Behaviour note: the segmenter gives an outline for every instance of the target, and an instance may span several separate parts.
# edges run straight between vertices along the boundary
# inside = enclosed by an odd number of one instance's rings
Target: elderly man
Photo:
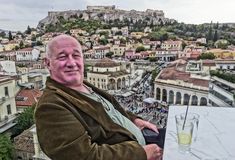
[[[115,99],[114,97],[84,81],[84,61],[81,46],[75,38],[67,35],[60,35],[51,40],[47,46],[47,55],[45,62],[50,72],[50,76],[47,80],[46,87],[42,96],[39,101],[35,111],[36,126],[39,142],[42,149],[51,159],[60,160],[136,160],[155,160],[162,157],[162,149],[155,144],[145,144],[145,140],[141,132],[142,127],[149,128],[158,133],[156,126],[139,118],[133,114],[124,110]]]

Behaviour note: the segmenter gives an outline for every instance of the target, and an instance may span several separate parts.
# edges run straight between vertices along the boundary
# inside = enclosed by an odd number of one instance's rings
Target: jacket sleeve
[[[58,104],[46,103],[48,104],[42,104],[38,106],[35,111],[36,129],[37,129],[38,139],[43,152],[47,154],[51,159],[60,160],[146,160],[146,154],[143,148],[137,142],[133,141],[127,141],[120,143],[112,145],[106,144],[98,144],[94,142],[91,142],[91,138],[88,134],[85,129],[82,125],[74,116],[70,111]]]

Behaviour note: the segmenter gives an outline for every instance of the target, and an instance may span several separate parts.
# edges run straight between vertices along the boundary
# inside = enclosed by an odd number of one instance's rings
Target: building
[[[23,48],[25,49],[20,49],[16,51],[15,50],[16,56],[16,61],[33,61],[38,60],[40,53],[40,51],[36,49],[30,48]]]
[[[18,160],[50,160],[41,150],[38,142],[35,125],[32,126],[32,127],[26,130],[16,137],[15,136],[13,145],[14,143],[15,154],[14,158]]]
[[[11,51],[4,51],[0,52],[0,56],[4,58],[4,60],[15,61],[16,61],[16,55],[14,50],[9,50]]]
[[[29,107],[31,107],[35,104],[36,104],[38,100],[41,96],[42,95],[42,91],[41,91],[37,89],[31,89],[25,88],[21,90],[20,90],[17,94],[15,98],[17,110],[17,112],[23,112],[23,110]]]
[[[15,121],[17,110],[16,111],[15,97],[16,87],[15,80],[9,77],[3,76],[4,77],[0,77],[0,133],[3,133],[14,126],[15,124],[14,119]]]
[[[113,45],[110,49],[110,51],[114,53],[113,55],[115,56],[119,56],[119,57],[123,56],[123,55],[126,50],[126,45]]]
[[[208,92],[209,80],[204,79],[200,79],[197,77],[195,77],[189,73],[175,69],[175,67],[170,67],[162,70],[156,78],[155,80],[154,89],[154,97],[158,100],[164,102],[168,104],[187,105],[206,106],[208,103]]]
[[[211,106],[222,107],[235,107],[235,83],[232,83],[221,78],[215,77],[217,76],[212,76],[209,85],[209,94],[208,99],[209,97],[209,103]],[[232,75],[231,73],[231,76],[235,76],[234,74]]]
[[[167,40],[169,41],[164,41],[161,45],[161,49],[170,50],[168,49],[175,50],[181,51],[182,49],[182,42],[180,41]]]
[[[221,59],[217,59],[215,60],[216,66],[217,68],[223,70],[235,70],[235,58],[234,60],[230,59],[232,60]]]
[[[100,59],[92,68],[92,70],[87,73],[87,81],[99,88],[101,89],[108,90],[117,90],[125,88],[127,85],[126,86],[126,82],[128,79],[128,75],[129,75],[126,70],[122,69],[121,64],[115,62],[110,59],[106,58],[102,59]]]
[[[20,160],[33,160],[34,150],[33,136],[31,132],[30,133],[30,129],[28,129],[24,131],[19,135],[14,138],[14,142],[13,145],[14,143],[15,155],[15,159]]]
[[[94,53],[95,58],[100,59],[104,58],[107,53],[110,52],[110,47],[103,46],[99,46],[97,47],[93,47]]]
[[[212,50],[208,50],[207,53],[211,52],[212,53],[214,54],[216,58],[225,59],[235,59],[235,51],[230,50],[216,49],[210,49]]]
[[[39,144],[37,135],[36,128],[35,126],[32,126],[30,132],[31,130],[31,132],[33,136],[34,153],[33,158],[36,160],[50,160],[50,157],[49,159],[41,149]]]
[[[176,50],[170,50],[162,49],[158,48],[157,50],[156,48],[156,56],[154,56],[158,59],[156,60],[165,61],[172,61],[176,59],[177,57],[178,51]]]
[[[90,11],[94,12],[97,11],[111,11],[115,10],[115,5],[111,5],[109,6],[87,6],[87,10]]]
[[[14,61],[0,61],[0,74],[3,75],[8,75],[12,76],[17,75],[16,70],[16,66]]]

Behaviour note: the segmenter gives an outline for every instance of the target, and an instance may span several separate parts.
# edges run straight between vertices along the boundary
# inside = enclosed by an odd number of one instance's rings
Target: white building
[[[126,45],[113,45],[110,49],[110,51],[114,53],[113,55],[116,56],[123,56],[123,55],[126,50]]]
[[[110,47],[103,46],[99,46],[97,47],[93,47],[95,58],[100,59],[104,58],[106,54],[106,53],[110,52]]]
[[[17,111],[16,110],[15,98],[16,88],[15,80],[9,77],[1,77],[0,80],[0,133],[2,133],[14,126],[16,124],[12,121],[16,118],[16,115],[15,115]]]
[[[38,59],[40,54],[40,51],[36,49],[30,48],[25,48],[23,49],[22,49],[15,51],[16,55],[16,61],[33,61]]]
[[[172,61],[176,59],[179,51],[177,50],[171,50],[161,49],[157,49],[156,52],[156,56],[155,56],[158,60],[165,61]]]
[[[208,85],[209,81],[204,79],[199,79],[191,76],[191,74],[186,72],[177,70],[173,67],[171,68],[167,68],[162,70],[155,80],[154,89],[154,97],[158,100],[165,102],[168,104],[187,105],[206,106],[208,102]]]
[[[167,40],[169,41],[165,41],[161,44],[161,48],[167,50],[172,49],[173,50],[177,50],[181,51],[182,49],[182,42],[180,41]]]
[[[210,78],[212,79],[211,80],[209,84],[209,103],[211,106],[222,107],[235,107],[235,84],[227,81],[223,79],[214,76]]]
[[[219,60],[218,58],[216,61],[215,59],[216,66],[218,69],[229,70],[235,70],[235,60],[231,60],[221,59]]]
[[[16,71],[16,66],[14,61],[0,61],[0,74],[3,75],[11,75],[12,76],[17,74]]]
[[[119,64],[107,58],[105,58],[100,60],[92,67],[92,71],[88,72],[87,75],[87,81],[99,88],[101,89],[108,90],[117,90],[125,88],[127,86],[126,83],[129,74],[128,74],[126,70],[122,70],[121,64]]]

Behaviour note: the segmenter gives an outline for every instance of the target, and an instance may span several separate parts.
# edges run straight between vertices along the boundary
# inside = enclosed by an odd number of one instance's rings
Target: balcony
[[[232,107],[234,105],[232,100],[231,100],[219,93],[213,90],[209,90],[209,93],[213,95],[217,98],[219,99],[228,105]]]
[[[3,117],[5,118],[0,119],[0,133],[2,133],[16,125],[17,124],[13,121],[18,117],[15,115],[9,115],[7,116]]]
[[[4,97],[0,97],[0,104],[3,104],[6,100],[8,98]]]

